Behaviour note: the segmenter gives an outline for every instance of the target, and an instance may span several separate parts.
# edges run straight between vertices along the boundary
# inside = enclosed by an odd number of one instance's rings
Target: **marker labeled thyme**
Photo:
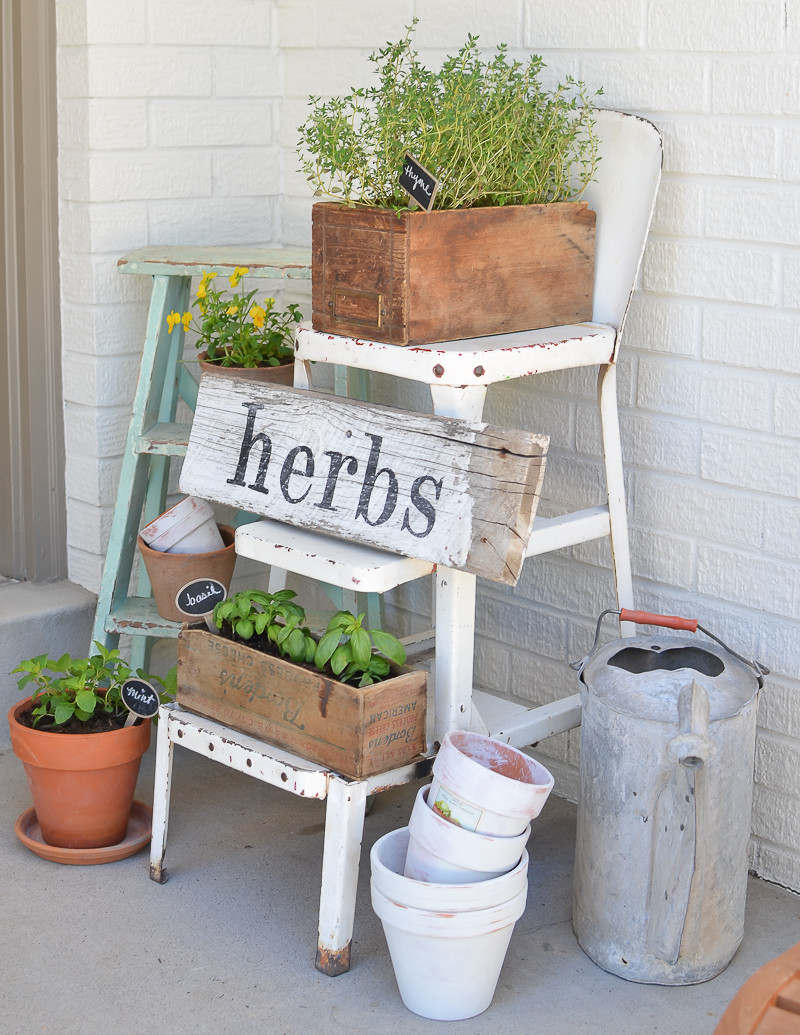
[[[402,173],[400,177],[399,184],[421,208],[427,211],[431,211],[439,184],[439,180],[409,154],[406,153]]]

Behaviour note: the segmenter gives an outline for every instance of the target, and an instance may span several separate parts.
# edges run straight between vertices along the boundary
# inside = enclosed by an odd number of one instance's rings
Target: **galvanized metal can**
[[[714,643],[689,636],[640,636],[616,640],[598,648],[576,665],[580,670],[582,707],[580,775],[572,926],[582,948],[601,968],[632,981],[663,984],[687,984],[705,981],[719,974],[731,960],[743,938],[758,691],[767,669],[730,651],[713,636]],[[695,620],[616,610],[622,620],[707,632]]]

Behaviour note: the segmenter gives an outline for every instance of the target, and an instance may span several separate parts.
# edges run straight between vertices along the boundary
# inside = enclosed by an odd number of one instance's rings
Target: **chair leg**
[[[435,720],[434,737],[440,744],[449,731],[472,728],[472,711],[476,586],[476,577],[471,573],[440,567],[436,573],[435,598]]]
[[[608,364],[601,367],[598,376],[598,399],[608,498],[611,549],[618,608],[634,608],[626,503],[616,385],[616,364]],[[632,623],[620,623],[621,636],[634,635]]]
[[[315,965],[316,969],[329,976],[337,976],[349,970],[360,855],[367,796],[367,783],[363,781],[350,782],[331,775],[328,786],[323,854],[319,921],[318,944]]]
[[[166,849],[174,747],[168,732],[168,713],[163,706],[160,710],[157,732],[153,810],[150,864],[150,878],[161,885],[169,878],[163,865]]]

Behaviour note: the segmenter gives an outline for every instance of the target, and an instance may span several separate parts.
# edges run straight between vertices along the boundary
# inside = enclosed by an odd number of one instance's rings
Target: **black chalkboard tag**
[[[431,210],[440,181],[407,152],[405,159],[402,173],[400,177],[399,184],[421,208],[427,211]]]
[[[129,678],[123,684],[121,688],[122,701],[130,712],[126,725],[132,725],[137,718],[150,718],[157,714],[160,703],[159,694],[148,681],[138,678]]]
[[[216,605],[224,600],[227,595],[227,587],[219,581],[209,578],[192,581],[183,586],[178,592],[175,599],[176,606],[180,611],[188,616],[199,618],[211,613]]]

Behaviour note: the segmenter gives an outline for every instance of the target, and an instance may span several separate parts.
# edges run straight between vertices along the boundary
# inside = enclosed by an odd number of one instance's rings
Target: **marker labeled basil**
[[[217,603],[223,602],[227,595],[227,586],[216,580],[207,578],[192,581],[181,588],[177,594],[175,600],[176,606],[180,611],[188,616],[200,618],[204,617],[212,612]]]

